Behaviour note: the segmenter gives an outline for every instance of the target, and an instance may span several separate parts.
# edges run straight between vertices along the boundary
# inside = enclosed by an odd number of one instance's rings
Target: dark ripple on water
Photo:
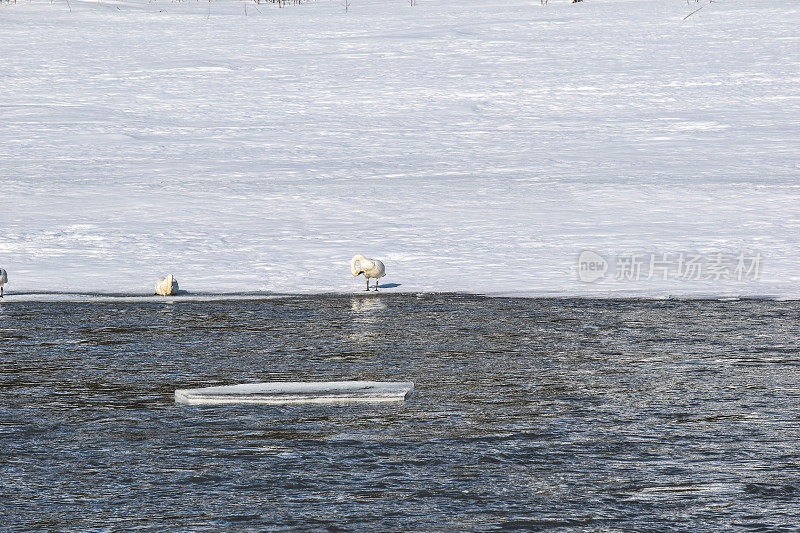
[[[0,529],[383,530],[770,530],[791,529],[800,523],[800,306],[797,302],[633,301],[498,299],[451,295],[360,295],[356,297],[297,297],[271,300],[152,303],[3,302],[0,306],[0,383],[4,395],[0,411]],[[333,379],[413,380],[418,390],[409,402],[388,405],[187,407],[173,405],[173,389],[255,381]]]

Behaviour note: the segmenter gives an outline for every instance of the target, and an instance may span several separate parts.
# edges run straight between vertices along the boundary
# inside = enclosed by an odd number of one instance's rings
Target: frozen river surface
[[[148,292],[158,277],[172,271],[188,291],[343,292],[358,286],[349,276],[346,264],[355,253],[383,259],[395,290],[545,296],[800,296],[800,85],[798,71],[800,4],[792,1],[728,0],[688,5],[682,0],[594,0],[575,4],[554,0],[542,7],[537,0],[422,0],[412,8],[407,0],[353,0],[347,14],[339,1],[322,0],[288,8],[225,0],[211,2],[27,0],[0,6],[0,37],[8,53],[0,64],[0,231],[0,266],[9,270],[9,290]],[[576,272],[578,254],[592,249],[618,267],[629,253],[669,258],[668,272],[645,263],[637,276],[612,267],[604,279],[581,284]],[[716,254],[762,256],[757,278],[710,272]],[[680,254],[702,256],[702,273],[681,271]]]

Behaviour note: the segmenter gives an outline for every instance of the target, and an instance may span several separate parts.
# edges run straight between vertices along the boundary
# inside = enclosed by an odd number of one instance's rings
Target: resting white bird
[[[156,282],[155,289],[156,294],[164,296],[174,295],[178,293],[179,289],[177,280],[175,280],[172,274],[168,274],[165,278],[161,278]]]
[[[3,288],[4,284],[8,283],[8,279],[7,272],[5,269],[0,268],[0,298],[3,297]]]
[[[379,279],[385,275],[385,266],[381,261],[367,258],[359,254],[352,257],[350,268],[353,276],[364,274],[367,283],[366,290],[367,291],[371,290],[369,284],[372,278],[376,279],[375,291],[378,291],[378,287]]]

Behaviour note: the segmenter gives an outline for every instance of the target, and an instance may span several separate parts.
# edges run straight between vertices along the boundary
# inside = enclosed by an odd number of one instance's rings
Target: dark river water
[[[567,531],[797,531],[800,516],[800,302],[512,299],[454,295],[370,295],[203,301],[14,302],[9,296],[0,305],[0,530],[166,530],[473,531],[553,529]],[[416,392],[407,402],[382,404],[263,406],[186,406],[173,403],[174,389],[246,382],[341,379],[415,381]]]

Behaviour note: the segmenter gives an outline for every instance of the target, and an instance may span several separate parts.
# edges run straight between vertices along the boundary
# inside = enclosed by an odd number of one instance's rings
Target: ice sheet
[[[800,297],[800,87],[797,64],[800,3],[716,1],[682,22],[694,7],[681,2],[609,0],[566,2],[426,0],[413,7],[402,1],[356,0],[345,15],[340,2],[313,2],[285,9],[250,2],[70,1],[34,0],[1,6],[3,45],[9,50],[0,67],[4,98],[0,108],[0,266],[9,270],[8,294],[34,291],[149,293],[156,279],[171,271],[189,293],[257,291],[314,293],[361,291],[364,279],[349,276],[348,259],[358,252],[385,261],[387,291],[454,291],[523,296]],[[759,279],[604,279],[588,284],[577,279],[577,257],[586,249],[610,258],[628,254],[762,254]]]
[[[336,403],[363,402],[384,402],[403,401],[410,395],[414,388],[413,382],[338,381],[331,382],[275,382],[244,384],[179,390],[175,390],[175,402],[185,404],[233,404],[237,403],[258,404]]]

